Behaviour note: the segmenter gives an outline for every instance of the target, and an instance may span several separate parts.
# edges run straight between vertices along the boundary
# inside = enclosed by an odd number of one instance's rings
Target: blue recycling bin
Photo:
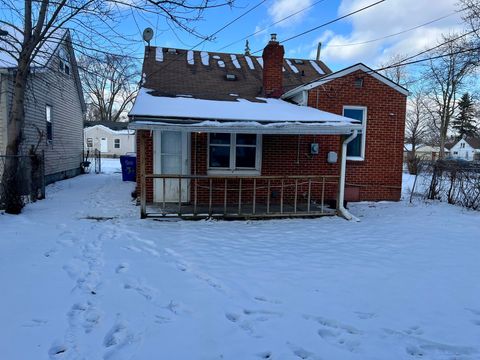
[[[122,171],[122,180],[125,181],[131,181],[135,182],[136,180],[136,156],[134,155],[122,155],[121,157],[120,155],[120,160]]]

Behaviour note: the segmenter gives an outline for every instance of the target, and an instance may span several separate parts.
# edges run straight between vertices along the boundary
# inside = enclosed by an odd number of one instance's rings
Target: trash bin
[[[131,181],[135,182],[136,180],[136,155],[134,154],[128,154],[120,156],[120,160],[122,171],[122,180],[125,181]]]

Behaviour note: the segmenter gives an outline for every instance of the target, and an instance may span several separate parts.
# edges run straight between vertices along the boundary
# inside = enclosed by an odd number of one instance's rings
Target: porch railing
[[[152,217],[176,216],[184,218],[257,218],[282,217],[336,215],[336,210],[327,206],[327,201],[337,199],[338,176],[323,175],[299,176],[220,176],[198,175],[174,175],[146,174],[141,177],[140,197],[141,213],[141,218]],[[156,201],[147,201],[146,184],[150,180],[150,188],[158,186],[160,194],[155,195]],[[166,188],[175,188],[177,199],[168,198]]]

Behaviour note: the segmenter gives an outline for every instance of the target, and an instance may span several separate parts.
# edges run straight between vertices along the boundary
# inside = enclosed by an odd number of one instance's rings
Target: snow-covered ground
[[[139,208],[129,200],[134,183],[122,183],[116,160],[106,160],[104,167],[108,174],[88,174],[48,186],[47,199],[27,206],[22,216],[0,215],[0,359],[18,360],[45,359],[312,359],[480,359],[480,214],[444,204],[370,203],[355,204],[351,210],[362,222],[348,222],[339,218],[234,222],[200,221],[196,222],[139,220]]]

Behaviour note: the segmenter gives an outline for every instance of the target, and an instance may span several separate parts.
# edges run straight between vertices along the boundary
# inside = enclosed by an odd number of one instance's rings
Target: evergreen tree
[[[461,98],[458,104],[458,112],[455,118],[452,123],[452,127],[456,130],[458,140],[464,136],[469,137],[473,137],[478,134],[478,130],[476,126],[475,111],[474,104],[469,93],[465,93]]]

